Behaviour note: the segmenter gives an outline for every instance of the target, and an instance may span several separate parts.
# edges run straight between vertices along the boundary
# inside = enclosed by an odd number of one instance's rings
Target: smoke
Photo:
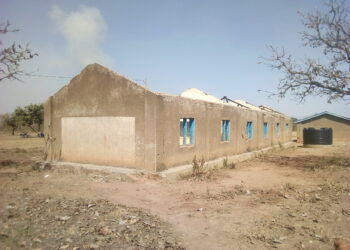
[[[64,60],[69,60],[68,64],[74,64],[81,67],[88,65],[86,64],[97,62],[106,65],[110,64],[112,60],[103,50],[102,45],[107,29],[107,25],[103,17],[98,9],[94,7],[81,6],[75,11],[67,12],[63,10],[55,4],[49,12],[49,18],[53,21],[58,32],[64,37],[66,53]]]

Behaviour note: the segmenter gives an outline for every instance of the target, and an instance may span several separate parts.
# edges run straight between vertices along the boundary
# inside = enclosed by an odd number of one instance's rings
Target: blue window
[[[278,137],[280,133],[280,124],[278,123],[276,123],[276,128],[275,126],[276,134]]]
[[[263,133],[264,137],[267,137],[268,133],[268,123],[265,122],[263,126]]]
[[[253,123],[251,122],[247,122],[246,127],[246,136],[248,139],[252,139],[253,137]]]
[[[289,124],[287,122],[285,125],[286,136],[288,134],[289,126]]]
[[[180,145],[189,145],[194,144],[195,125],[195,121],[194,118],[181,118],[180,121]]]
[[[230,120],[222,120],[221,127],[221,141],[229,141],[230,139]]]

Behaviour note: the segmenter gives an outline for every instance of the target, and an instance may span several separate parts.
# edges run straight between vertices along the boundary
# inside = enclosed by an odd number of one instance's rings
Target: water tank
[[[333,133],[332,128],[323,128],[319,129],[311,128],[304,128],[303,131],[303,138],[304,144],[321,145],[331,145],[333,141]]]

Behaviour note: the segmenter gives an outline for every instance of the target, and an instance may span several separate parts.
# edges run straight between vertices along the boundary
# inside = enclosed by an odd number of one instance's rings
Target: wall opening
[[[253,137],[253,122],[249,121],[248,123],[247,121],[246,128],[246,136],[248,139],[252,139]]]
[[[221,141],[230,141],[230,120],[222,120],[221,125]]]
[[[276,123],[275,130],[277,136],[281,135],[280,134],[280,124],[278,123]]]
[[[193,118],[181,118],[180,121],[180,145],[193,145],[195,140],[195,119]]]
[[[268,124],[266,121],[263,125],[263,133],[264,137],[267,137],[268,135]]]

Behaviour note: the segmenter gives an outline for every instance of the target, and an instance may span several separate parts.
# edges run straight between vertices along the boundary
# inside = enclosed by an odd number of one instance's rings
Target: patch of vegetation
[[[188,173],[180,175],[180,179],[195,180],[212,180],[217,179],[219,171],[219,169],[217,165],[216,165],[212,168],[205,169],[205,161],[203,155],[202,157],[199,161],[197,160],[196,155],[195,155],[192,161],[192,171]]]
[[[11,166],[16,165],[18,164],[14,161],[10,160],[4,160],[0,162],[0,166],[8,167]]]
[[[237,168],[236,167],[235,163],[229,163],[227,157],[223,159],[223,168],[233,169]]]
[[[43,117],[44,113],[44,109],[43,104],[31,104],[24,107],[25,108],[19,107],[17,107],[14,112],[9,114],[5,114],[3,117],[4,124],[9,128],[11,128],[11,132],[13,136],[14,135],[16,130],[20,129],[24,132],[26,127],[27,128],[31,129],[33,132],[37,133],[41,132],[41,130],[43,123],[44,118]],[[25,139],[28,133],[23,133],[22,133]]]
[[[295,191],[296,189],[296,185],[289,182],[288,181],[285,185],[284,183],[283,189],[287,191]]]
[[[35,171],[39,171],[39,172],[41,171],[50,170],[52,169],[52,165],[48,162],[44,163],[40,161],[36,162],[32,165],[32,170]]]
[[[200,176],[204,174],[205,172],[204,167],[205,161],[203,155],[200,161],[198,162],[197,158],[196,160],[196,155],[195,155],[192,161],[192,176]]]
[[[233,186],[233,189],[227,190],[223,190],[217,193],[211,193],[207,192],[202,198],[209,200],[218,200],[222,201],[235,199],[238,196],[248,196],[252,197],[252,200],[251,205],[263,204],[268,203],[275,203],[281,200],[283,196],[282,193],[277,190],[272,189],[268,189],[266,190],[254,188],[250,189],[242,183],[242,184]]]
[[[27,150],[25,149],[19,148],[15,148],[14,151],[16,153],[27,153]]]
[[[310,156],[290,157],[286,156],[266,155],[262,156],[264,157],[260,157],[261,160],[274,163],[280,166],[287,166],[299,168],[301,169],[314,171],[317,170],[323,170],[330,169],[334,167],[350,167],[350,158],[345,157],[331,156]]]

